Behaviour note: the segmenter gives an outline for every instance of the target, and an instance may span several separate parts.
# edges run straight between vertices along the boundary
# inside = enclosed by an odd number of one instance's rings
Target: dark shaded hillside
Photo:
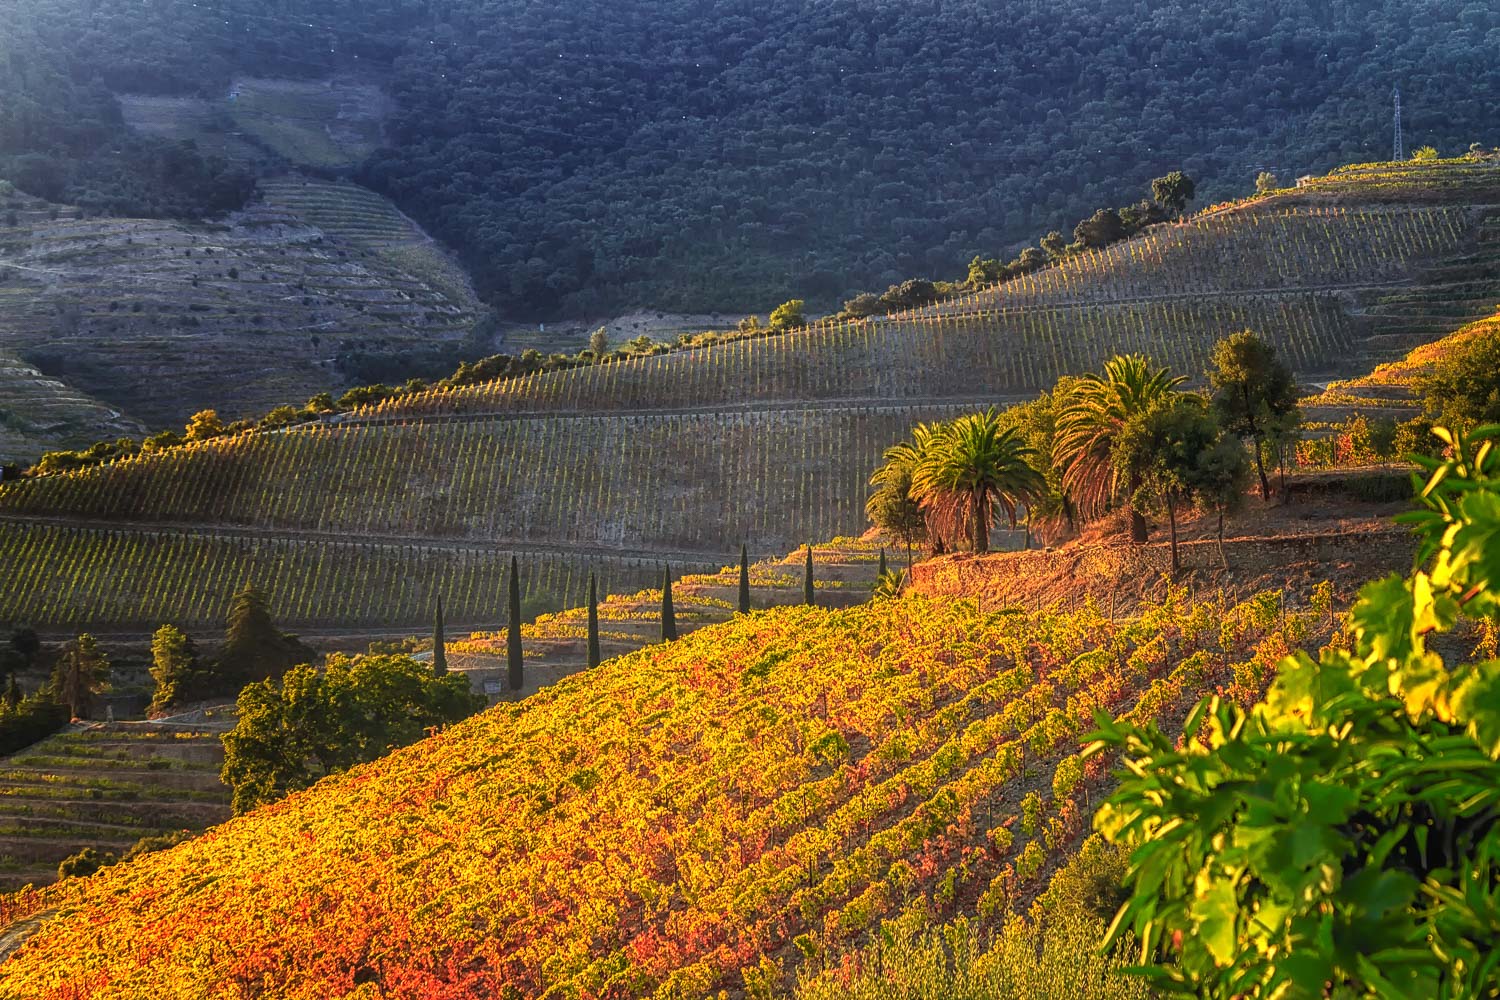
[[[950,0],[918,5],[860,0],[809,5],[788,0],[629,0],[545,5],[509,0],[394,0],[368,5],[335,0],[228,0],[197,8],[165,0],[20,0],[17,13],[36,37],[28,50],[0,59],[0,87],[23,98],[0,114],[0,149],[89,157],[89,134],[59,145],[44,137],[62,112],[102,121],[92,138],[114,142],[107,92],[217,93],[238,73],[320,78],[357,69],[386,83],[397,103],[385,149],[368,160],[362,175],[466,256],[484,296],[509,312],[541,316],[639,304],[668,308],[760,308],[793,294],[821,300],[917,274],[956,275],[976,251],[990,255],[1053,227],[1066,230],[1096,207],[1137,199],[1150,177],[1180,166],[1199,179],[1203,199],[1243,190],[1262,168],[1282,176],[1389,155],[1390,87],[1406,88],[1408,146],[1432,143],[1450,152],[1489,139],[1500,73],[1490,56],[1500,35],[1500,12],[1463,2],[1298,4],[1021,3]]]

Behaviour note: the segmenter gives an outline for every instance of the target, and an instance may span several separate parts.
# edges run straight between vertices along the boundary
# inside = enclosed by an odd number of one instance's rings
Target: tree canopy
[[[269,679],[247,686],[238,698],[238,723],[225,737],[224,781],[233,788],[235,812],[242,812],[310,785],[320,777],[371,760],[421,739],[427,731],[465,718],[483,707],[484,696],[472,693],[467,675],[456,673],[437,675],[428,666],[403,655],[331,655],[322,673],[306,663],[295,667],[278,681]]]
[[[1492,326],[1473,338],[1440,357],[1433,371],[1420,380],[1419,387],[1426,399],[1428,409],[1446,423],[1461,427],[1471,427],[1479,424],[1500,423],[1500,335]]]
[[[1295,380],[1289,367],[1277,357],[1274,347],[1249,330],[1232,334],[1215,345],[1208,375],[1213,392],[1212,405],[1226,431],[1251,441],[1263,500],[1268,498],[1270,490],[1262,456],[1262,443],[1280,427],[1297,408],[1298,396]]]
[[[1123,499],[1130,508],[1132,541],[1141,542],[1146,540],[1146,523],[1135,501],[1145,474],[1145,457],[1134,449],[1117,447],[1131,422],[1156,409],[1186,378],[1156,367],[1142,355],[1126,355],[1109,360],[1101,373],[1088,373],[1073,382],[1059,405],[1052,460],[1062,471],[1062,484],[1083,518],[1100,517],[1114,501]]]
[[[0,173],[39,193],[100,208],[167,213],[217,210],[244,200],[245,177],[197,149],[128,132],[113,97],[119,93],[221,97],[236,75],[317,79],[352,73],[384,79],[396,110],[386,125],[388,143],[356,171],[463,255],[484,298],[508,315],[597,314],[606,308],[755,309],[796,296],[821,305],[858,288],[882,288],[916,274],[960,277],[976,252],[988,258],[1049,230],[1071,233],[1079,220],[1181,170],[1198,188],[1169,182],[1157,197],[1169,207],[1241,193],[1263,170],[1285,177],[1389,156],[1389,81],[1402,80],[1409,143],[1452,151],[1492,136],[1500,66],[1491,56],[1500,13],[1480,3],[1441,2],[1150,4],[1121,0],[1027,4],[950,0],[920,6],[885,0],[741,3],[652,0],[550,4],[508,0],[297,0],[227,0],[199,6],[154,0],[13,0],[0,13]]]
[[[214,668],[214,693],[235,693],[245,684],[268,678],[278,678],[294,665],[312,660],[312,651],[295,636],[280,631],[272,621],[267,594],[252,583],[247,583],[231,600],[225,639]]]
[[[984,553],[989,551],[989,530],[999,513],[1003,512],[1014,527],[1018,509],[1046,490],[1044,475],[1036,467],[1037,453],[1028,446],[1017,428],[1003,426],[1000,410],[993,408],[963,417],[944,426],[912,473],[912,495],[936,523],[950,526],[952,534],[968,534],[975,552]]]

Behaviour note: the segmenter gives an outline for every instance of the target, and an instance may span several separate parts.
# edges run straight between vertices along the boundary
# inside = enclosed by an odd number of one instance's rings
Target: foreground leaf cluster
[[[1347,643],[1325,649],[1317,659],[1300,652],[1283,659],[1266,699],[1248,711],[1208,698],[1194,710],[1181,744],[1152,727],[1102,723],[1091,752],[1123,748],[1128,778],[1094,820],[1106,837],[1132,846],[1132,896],[1117,916],[1113,936],[1131,928],[1142,942],[1143,971],[1169,992],[1228,997],[1452,997],[1495,996],[1500,982],[1500,661],[1454,662],[1455,630],[1464,618],[1493,619],[1500,607],[1500,427],[1483,427],[1463,441],[1441,431],[1452,458],[1423,461],[1429,475],[1416,483],[1423,508],[1403,517],[1421,536],[1420,567],[1406,579],[1395,576],[1366,585],[1349,617]]]

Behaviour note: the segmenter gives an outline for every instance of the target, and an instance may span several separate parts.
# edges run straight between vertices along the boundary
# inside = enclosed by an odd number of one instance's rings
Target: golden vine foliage
[[[881,918],[912,907],[943,920],[965,911],[998,916],[1036,890],[1086,826],[1087,804],[1100,798],[1106,766],[1083,764],[1074,753],[1096,710],[1122,720],[1172,725],[1207,686],[1254,698],[1294,632],[1280,635],[1275,601],[1187,607],[1178,596],[1129,623],[1114,624],[1090,606],[1073,614],[980,613],[972,602],[881,601],[841,611],[795,606],[746,616],[615,660],[214,829],[182,847],[0,904],[0,927],[36,913],[41,929],[0,968],[0,998],[451,998],[477,996],[696,997],[739,982],[743,969],[792,964],[857,940]]]

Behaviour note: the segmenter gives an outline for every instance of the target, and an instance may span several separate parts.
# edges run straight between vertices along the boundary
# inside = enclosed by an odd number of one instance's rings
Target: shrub
[[[1016,862],[1016,870],[1018,878],[1023,882],[1032,880],[1041,872],[1046,862],[1046,852],[1040,843],[1033,840],[1026,845]]]
[[[76,877],[88,877],[103,869],[116,863],[118,859],[113,853],[102,853],[91,847],[85,847],[80,851],[64,859],[58,866],[58,876],[60,880]]]
[[[68,710],[42,694],[37,694],[22,701],[15,709],[0,711],[0,754],[10,754],[36,743],[55,733],[69,721]]]
[[[186,829],[158,835],[142,837],[120,858],[120,862],[129,862],[145,855],[170,848],[192,839],[194,835],[192,831]]]
[[[1036,834],[1042,810],[1042,801],[1038,793],[1034,791],[1029,793],[1022,799],[1021,806],[1022,811],[1021,830],[1024,835],[1030,837]]]
[[[1491,326],[1475,337],[1461,344],[1440,358],[1433,371],[1418,382],[1418,388],[1425,397],[1428,412],[1442,421],[1462,428],[1500,421],[1500,326]]]

